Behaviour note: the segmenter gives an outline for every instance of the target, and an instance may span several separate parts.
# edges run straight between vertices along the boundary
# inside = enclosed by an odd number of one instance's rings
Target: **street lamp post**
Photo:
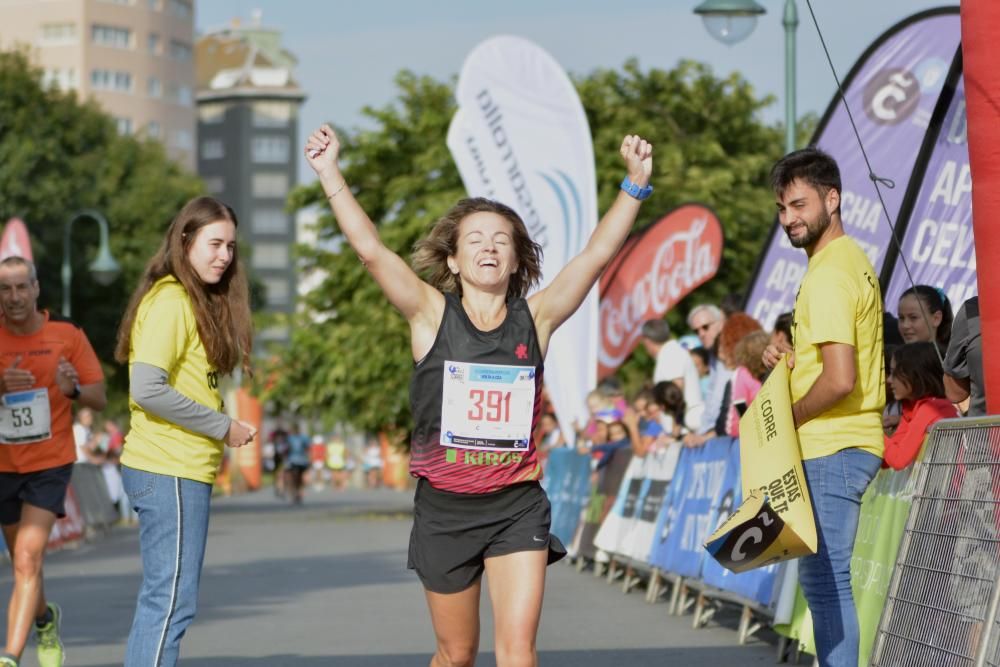
[[[735,44],[750,35],[754,29],[759,15],[766,13],[766,9],[753,0],[705,0],[693,10],[701,16],[708,32],[716,39],[728,45]],[[795,72],[796,58],[796,32],[799,22],[795,0],[785,0],[783,23],[785,34],[785,116],[786,134],[785,149],[786,153],[792,152],[796,145],[796,76]]]
[[[100,244],[96,258],[88,267],[96,282],[102,286],[110,284],[117,276],[121,269],[111,254],[109,244],[109,230],[107,221],[101,213],[92,209],[84,209],[73,215],[67,222],[65,227],[63,259],[61,271],[63,294],[62,314],[66,317],[71,317],[71,298],[72,270],[70,258],[71,254],[71,232],[73,224],[79,219],[88,218],[98,223],[100,230]]]

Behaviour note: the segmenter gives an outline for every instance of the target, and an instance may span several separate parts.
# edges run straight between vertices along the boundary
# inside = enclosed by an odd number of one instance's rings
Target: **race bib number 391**
[[[499,365],[486,365],[447,361],[444,366],[440,445],[450,447],[494,451],[526,451],[529,446],[535,397],[535,367]]]
[[[0,403],[0,444],[28,444],[49,439],[51,435],[51,422],[48,392],[45,388],[4,394]]]

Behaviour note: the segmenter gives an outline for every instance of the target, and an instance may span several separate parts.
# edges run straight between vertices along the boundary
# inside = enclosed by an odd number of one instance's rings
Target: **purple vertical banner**
[[[902,262],[908,265],[914,284],[926,284],[944,289],[955,310],[967,299],[977,294],[976,258],[973,232],[971,192],[972,188],[967,139],[966,103],[964,81],[960,80],[932,150],[918,194],[903,237],[901,254],[895,263],[885,295],[885,309],[896,315],[900,295],[912,285]]]
[[[895,188],[882,187],[884,201],[894,224],[926,133],[960,39],[960,21],[957,6],[920,12],[889,29],[867,49],[844,80],[844,93],[876,176],[894,181]],[[880,203],[843,103],[837,94],[829,106],[812,143],[832,155],[839,164],[842,181],[841,215],[846,232],[865,250],[877,273],[881,272],[892,233]],[[807,266],[805,251],[791,247],[786,235],[776,223],[755,273],[745,310],[770,329],[779,314],[792,310],[795,295]]]

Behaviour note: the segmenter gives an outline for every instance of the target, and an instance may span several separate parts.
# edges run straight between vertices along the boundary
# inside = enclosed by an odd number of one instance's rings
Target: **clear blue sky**
[[[784,32],[780,21],[785,0],[757,0],[767,9],[751,37],[729,48],[711,38],[691,10],[700,0],[507,0],[503,2],[406,0],[197,0],[196,27],[201,32],[229,24],[234,17],[247,24],[255,8],[262,11],[262,24],[283,31],[283,44],[298,57],[297,78],[309,96],[302,110],[300,130],[303,134],[327,119],[347,127],[365,126],[362,106],[382,106],[395,97],[394,76],[402,68],[444,79],[457,74],[467,53],[479,42],[495,34],[515,34],[531,39],[546,49],[571,73],[585,73],[597,68],[618,68],[630,57],[637,57],[642,68],[670,68],[683,58],[708,62],[719,75],[739,70],[761,94],[773,93],[778,100],[763,116],[769,122],[784,119]],[[839,74],[843,76],[868,44],[891,25],[920,10],[955,3],[920,0],[811,0]],[[800,23],[798,31],[798,114],[823,111],[833,95],[835,85],[823,55],[805,0],[797,0]],[[313,178],[303,160],[299,169],[302,182]]]

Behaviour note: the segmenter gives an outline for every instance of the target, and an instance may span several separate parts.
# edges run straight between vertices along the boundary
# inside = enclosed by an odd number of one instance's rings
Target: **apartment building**
[[[146,136],[162,141],[171,157],[190,169],[195,169],[196,123],[195,119],[194,0],[0,0],[0,50],[25,49],[43,70],[45,84],[76,91],[81,99],[93,99],[115,119],[121,134]]]

